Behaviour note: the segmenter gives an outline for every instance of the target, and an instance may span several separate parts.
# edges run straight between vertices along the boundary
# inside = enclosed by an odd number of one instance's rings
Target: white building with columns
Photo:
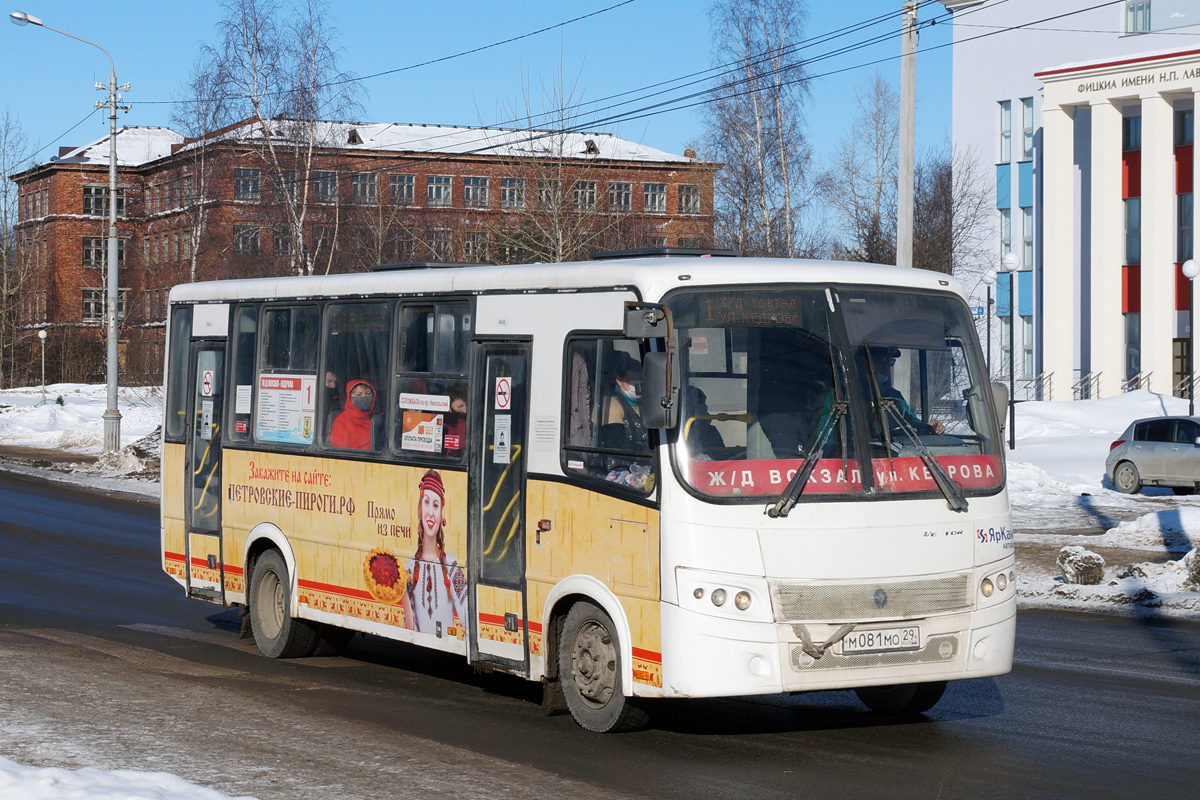
[[[955,15],[953,115],[955,149],[976,157],[995,178],[995,214],[988,230],[987,256],[979,271],[994,274],[1007,252],[1016,255],[1019,272],[997,275],[994,335],[989,345],[994,377],[1006,377],[1011,364],[1017,380],[1016,398],[1066,399],[1114,395],[1135,387],[1180,394],[1188,365],[1188,283],[1178,265],[1192,254],[1195,95],[1200,82],[1200,0],[1123,0],[1098,7],[1082,0],[993,0]],[[984,306],[985,287],[980,283],[976,305]],[[1008,353],[1009,325],[1015,348]]]

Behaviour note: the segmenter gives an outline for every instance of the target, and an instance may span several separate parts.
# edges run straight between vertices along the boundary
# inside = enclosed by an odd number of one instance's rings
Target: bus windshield
[[[965,305],[954,295],[838,287],[691,291],[676,293],[669,300],[681,347],[683,382],[680,418],[673,454],[679,474],[693,491],[711,498],[753,497],[756,502],[783,492],[798,471],[812,470],[800,489],[800,500],[836,496],[892,496],[939,492],[957,497],[995,491],[1003,480],[999,433],[989,406],[988,389],[971,318]]]

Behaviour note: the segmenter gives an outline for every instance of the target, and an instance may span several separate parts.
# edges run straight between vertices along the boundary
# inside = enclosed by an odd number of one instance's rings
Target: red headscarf
[[[354,380],[347,385],[347,402],[345,408],[334,420],[330,435],[330,445],[337,448],[367,450],[371,449],[371,424],[375,406],[375,389],[369,382],[362,380]],[[372,389],[372,401],[370,409],[366,411],[359,410],[354,404],[352,394],[355,387],[360,384]]]

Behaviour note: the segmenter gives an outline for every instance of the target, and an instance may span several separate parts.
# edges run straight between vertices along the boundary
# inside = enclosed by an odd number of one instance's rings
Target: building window
[[[487,263],[489,259],[489,235],[485,232],[471,231],[463,234],[463,259],[467,262]]]
[[[644,186],[644,210],[648,213],[665,213],[667,209],[666,184],[662,183],[646,183]]]
[[[1140,264],[1140,198],[1129,198],[1124,201],[1125,243],[1125,265]]]
[[[429,231],[427,240],[427,244],[431,255],[431,260],[439,262],[447,262],[452,261],[452,244],[450,231],[445,229],[434,229]]]
[[[272,251],[274,256],[281,257],[290,257],[292,254],[292,241],[289,229],[281,226],[273,228],[272,235]]]
[[[280,182],[278,188],[279,195],[293,201],[297,195],[297,191],[299,187],[299,173],[295,170],[283,170],[280,177]]]
[[[656,248],[665,248],[667,245],[667,237],[650,237],[650,246]]]
[[[261,197],[260,190],[260,169],[234,168],[234,199],[240,201],[259,201]]]
[[[1151,0],[1130,0],[1126,5],[1126,16],[1125,33],[1142,33],[1151,31]]]
[[[253,255],[259,253],[259,230],[258,226],[233,225],[233,250],[235,254],[244,255]]]
[[[82,313],[83,321],[95,323],[104,322],[104,317],[106,294],[104,289],[83,289],[83,296]],[[118,292],[117,305],[117,316],[119,320],[124,320],[125,316],[127,290],[123,289]]]
[[[1193,193],[1184,193],[1177,195],[1177,213],[1178,225],[1177,248],[1177,262],[1182,262],[1192,258],[1194,253],[1194,245],[1193,232],[1194,220]]]
[[[1010,335],[1013,316],[1009,314],[1000,318],[1000,331],[1001,355],[1000,374],[1007,376],[1010,371],[1011,357],[1012,351],[1009,344],[1012,340]]]
[[[525,204],[525,180],[517,178],[501,178],[501,198],[500,200],[502,208],[514,209],[524,208]]]
[[[352,173],[351,181],[353,201],[358,204],[374,205],[377,201],[377,173],[366,172]]]
[[[1189,109],[1175,111],[1175,146],[1187,146],[1194,144],[1194,110]]]
[[[542,209],[549,209],[558,207],[559,203],[559,182],[556,178],[551,180],[538,180],[538,206]]]
[[[415,201],[415,176],[411,174],[394,174],[389,177],[390,196],[392,203],[398,205],[413,205]]]
[[[1022,333],[1021,337],[1022,347],[1022,358],[1021,373],[1024,378],[1032,378],[1034,374],[1033,341],[1033,319],[1031,315],[1025,315],[1020,317],[1022,324]]]
[[[683,248],[698,248],[702,247],[702,240],[698,237],[678,237],[678,247]]]
[[[573,190],[573,197],[574,207],[576,211],[592,210],[596,207],[596,181],[576,181]]]
[[[1022,227],[1022,264],[1027,268],[1032,268],[1034,261],[1034,224],[1032,207],[1021,207]]]
[[[108,216],[108,209],[106,200],[108,193],[108,186],[83,186],[83,211],[84,215]],[[125,217],[125,194],[124,189],[118,189],[116,195],[117,217]]]
[[[427,202],[429,206],[446,207],[451,206],[451,185],[452,177],[443,175],[432,175],[427,177]]]
[[[1002,258],[1012,251],[1011,209],[1005,208],[999,209],[1000,217],[1000,257]]]
[[[632,184],[628,182],[614,182],[609,184],[609,207],[612,212],[629,212],[632,208]]]
[[[329,226],[314,225],[312,229],[312,248],[314,252],[327,247],[332,247],[334,239],[334,228]]]
[[[696,185],[680,185],[678,188],[678,205],[680,214],[701,214],[700,187]]]
[[[999,101],[1000,115],[1000,135],[999,150],[1000,152],[999,163],[1009,163],[1011,160],[1011,143],[1012,125],[1011,100]]]
[[[337,174],[332,171],[312,171],[312,200],[317,203],[336,203],[338,197]]]
[[[488,179],[484,177],[464,177],[463,203],[465,207],[486,207],[488,204]]]
[[[1124,379],[1128,380],[1140,374],[1140,312],[1135,312],[1124,313],[1125,331],[1125,372]]]
[[[1022,122],[1023,139],[1022,142],[1022,159],[1028,160],[1033,158],[1034,136],[1034,127],[1033,98],[1021,98]]]
[[[83,237],[82,244],[82,266],[87,267],[100,268],[104,266],[107,254],[107,237]],[[118,268],[123,267],[125,262],[125,239],[118,239]]]
[[[1139,115],[1133,117],[1124,117],[1122,123],[1122,147],[1123,151],[1141,150],[1141,119]]]

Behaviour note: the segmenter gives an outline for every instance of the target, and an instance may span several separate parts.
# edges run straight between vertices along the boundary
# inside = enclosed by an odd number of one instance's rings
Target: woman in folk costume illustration
[[[422,478],[419,485],[417,550],[407,563],[408,579],[407,589],[402,598],[406,627],[424,633],[436,634],[440,623],[441,635],[446,636],[458,616],[458,624],[463,631],[467,630],[467,583],[465,574],[453,555],[445,551],[444,530],[446,523],[444,487],[439,472],[429,469]]]

